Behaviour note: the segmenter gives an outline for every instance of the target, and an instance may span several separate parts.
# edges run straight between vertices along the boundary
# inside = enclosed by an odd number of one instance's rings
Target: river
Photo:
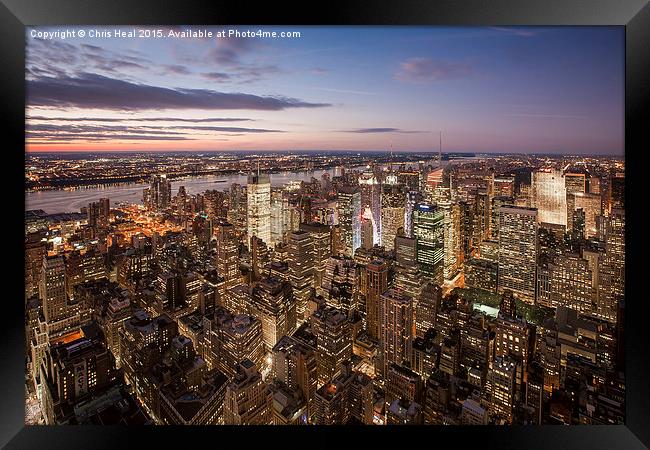
[[[105,185],[30,192],[26,192],[26,210],[35,210],[40,209],[49,214],[53,214],[65,212],[79,212],[81,207],[87,206],[91,202],[96,201],[100,198],[109,198],[112,204],[117,202],[142,203],[142,197],[143,191],[149,184],[136,182],[112,185]],[[179,186],[184,186],[188,194],[197,194],[209,190],[226,190],[234,183],[246,185],[248,176],[239,174],[229,174],[227,175],[213,175],[172,180],[172,195],[177,194]],[[275,187],[280,187],[291,181],[308,181],[313,177],[320,178],[326,171],[331,177],[334,169],[320,169],[315,171],[283,172],[270,174],[271,184]],[[223,182],[214,182],[218,180],[226,180]]]

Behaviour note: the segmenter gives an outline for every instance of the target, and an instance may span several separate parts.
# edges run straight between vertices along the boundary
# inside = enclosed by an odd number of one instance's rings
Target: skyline
[[[301,38],[283,39],[242,38],[220,39],[85,39],[46,40],[30,38],[30,30],[57,30],[50,27],[27,28],[27,90],[26,150],[30,152],[255,151],[413,151],[438,151],[438,131],[443,131],[442,152],[623,155],[624,86],[623,29],[615,27],[285,27],[260,27],[266,31],[300,31]],[[220,30],[225,27],[188,27],[192,29]],[[96,30],[113,30],[118,27],[81,27]]]

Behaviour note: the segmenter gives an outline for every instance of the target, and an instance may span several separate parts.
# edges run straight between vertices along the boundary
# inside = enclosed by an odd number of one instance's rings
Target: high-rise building
[[[290,389],[297,389],[301,391],[304,398],[307,400],[309,417],[312,418],[314,413],[312,404],[316,390],[318,387],[318,374],[317,351],[316,349],[293,337],[285,335],[276,343],[272,350],[272,375],[275,380],[279,380]]]
[[[265,353],[261,322],[253,316],[245,314],[234,315],[229,311],[223,308],[217,308],[212,319],[203,318],[204,334],[205,359],[211,368],[217,368],[228,377],[235,376],[239,363],[245,359],[249,360],[260,367],[264,361]]]
[[[538,209],[538,219],[539,223],[549,223],[567,226],[567,214],[566,193],[565,178],[559,170],[548,169],[531,172],[532,202],[532,206]]]
[[[407,295],[417,300],[419,297],[424,281],[417,262],[416,253],[416,240],[412,238],[408,238],[400,234],[395,239],[394,249],[395,251],[395,263],[394,265],[395,273],[393,286]]]
[[[430,329],[434,328],[436,323],[436,315],[442,300],[442,291],[441,287],[433,283],[429,282],[424,285],[415,309],[415,325],[416,335],[419,337],[424,337],[426,332]]]
[[[307,303],[312,294],[313,288],[314,266],[314,243],[309,232],[303,230],[299,230],[290,233],[288,247],[288,256],[289,278],[293,289],[293,293],[296,304],[296,312],[298,325],[307,319]]]
[[[444,213],[441,208],[430,204],[420,203],[415,206],[413,213],[413,224],[414,236],[416,240],[416,250],[417,260],[424,278],[438,284],[442,285],[444,280]]]
[[[325,383],[340,373],[343,363],[352,358],[352,340],[351,325],[346,315],[341,311],[335,308],[328,307],[318,309],[312,316],[310,320],[312,329],[316,337],[318,346],[317,353],[318,374],[319,386]]]
[[[314,222],[312,223],[304,223],[300,225],[300,229],[308,232],[313,245],[313,250],[312,254],[313,262],[313,286],[317,291],[322,286],[328,261],[332,254],[332,239],[330,226],[320,223]]]
[[[380,310],[381,296],[388,288],[388,265],[382,260],[374,260],[366,266],[365,272],[366,284],[366,322],[368,335],[373,339],[377,341],[381,338],[381,327],[382,319],[380,315]]]
[[[538,225],[538,210],[531,208],[502,206],[500,210],[498,269],[498,292],[508,289],[512,290],[516,296],[529,303],[535,303],[536,272],[538,249],[537,239]]]
[[[593,194],[581,192],[573,194],[573,200],[574,210],[583,209],[585,217],[584,220],[584,234],[585,238],[595,237],[597,235],[596,218],[601,215],[601,196],[598,194]]]
[[[248,237],[256,236],[268,245],[272,244],[271,235],[271,189],[270,176],[267,174],[262,174],[258,172],[249,174],[247,182],[247,200],[248,208],[247,225]]]
[[[216,242],[216,256],[215,261],[217,269],[217,273],[225,280],[228,287],[232,287],[237,284],[241,275],[239,267],[239,241],[235,234],[234,226],[226,222],[219,222],[215,228]]]
[[[462,239],[460,234],[461,230],[460,224],[461,220],[460,209],[457,203],[445,202],[441,202],[437,205],[442,209],[444,215],[443,230],[444,243],[443,270],[444,280],[450,280],[454,279],[461,269],[462,262],[461,243]]]
[[[380,298],[381,336],[383,368],[381,373],[386,374],[390,363],[402,364],[404,360],[410,362],[414,335],[414,312],[413,299],[393,289],[388,289]]]
[[[288,198],[284,196],[281,191],[271,192],[270,211],[270,242],[267,244],[273,247],[280,243],[284,242],[285,236],[289,230],[289,207]]]
[[[253,288],[249,306],[250,314],[259,319],[262,324],[263,337],[266,350],[270,351],[281,337],[286,334],[291,334],[296,327],[296,304],[291,286],[288,282],[283,282],[276,278],[264,278]]]
[[[381,245],[388,250],[392,250],[394,245],[394,241],[399,229],[404,227],[404,220],[406,196],[406,192],[398,185],[383,186],[381,201]]]
[[[486,401],[489,413],[497,422],[504,421],[508,424],[512,422],[515,399],[516,373],[516,365],[512,360],[507,357],[496,357],[488,371],[485,390],[486,394]]]
[[[263,381],[262,376],[253,362],[249,360],[243,360],[239,365],[233,381],[227,386],[225,395],[223,415],[225,425],[270,425],[272,420],[272,396],[268,385]]]
[[[43,307],[44,317],[47,322],[59,320],[67,315],[66,272],[64,259],[61,255],[54,257],[47,257],[43,259],[39,285],[39,295]]]
[[[338,189],[338,212],[340,231],[345,255],[352,257],[354,253],[361,245],[361,194],[356,188],[345,186]]]
[[[574,194],[581,194],[586,192],[586,174],[582,173],[570,173],[568,172],[564,174],[566,193],[567,215],[567,231],[570,232],[573,228],[573,213],[576,208]]]
[[[382,228],[381,217],[381,185],[375,174],[371,171],[365,171],[360,176],[358,181],[361,194],[361,209],[364,210],[368,207],[371,216],[370,221],[372,225],[373,235],[373,244],[381,245],[381,232]]]
[[[150,187],[148,191],[148,195],[145,195],[145,202],[145,206],[152,210],[160,211],[170,206],[171,200],[171,182],[165,174],[152,175]]]

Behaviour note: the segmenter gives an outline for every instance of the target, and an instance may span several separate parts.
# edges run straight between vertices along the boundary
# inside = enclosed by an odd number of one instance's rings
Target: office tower
[[[393,289],[388,289],[380,298],[381,336],[383,367],[382,373],[385,374],[389,364],[393,362],[399,364],[406,360],[410,362],[414,335],[414,312],[413,299]]]
[[[434,328],[436,323],[436,315],[442,299],[442,289],[434,283],[428,282],[424,286],[418,299],[415,314],[415,323],[416,335],[419,337],[424,337],[426,332],[430,329]]]
[[[392,250],[394,245],[394,241],[399,229],[404,227],[404,217],[405,211],[406,193],[399,185],[383,186],[381,201],[381,222],[382,226],[381,233],[381,245],[388,250]]]
[[[251,314],[261,321],[265,347],[267,351],[270,351],[280,338],[286,334],[291,334],[296,327],[296,304],[291,286],[288,282],[283,282],[275,278],[264,278],[253,288],[250,301],[249,308]]]
[[[420,203],[415,206],[413,213],[413,222],[414,236],[416,240],[416,250],[417,260],[424,278],[438,284],[442,285],[444,280],[444,213],[440,207],[429,204]]]
[[[381,219],[381,184],[372,171],[366,171],[360,175],[358,182],[361,193],[361,208],[364,212],[367,207],[370,211],[370,220],[372,225],[373,237],[373,245],[381,245],[381,232],[382,228]]]
[[[237,367],[241,361],[248,359],[259,367],[263,364],[265,353],[261,321],[252,316],[245,314],[234,314],[223,308],[217,308],[212,320],[203,320],[204,332],[205,359],[212,368],[217,368],[228,377],[235,376]]]
[[[320,308],[312,315],[310,320],[312,329],[317,339],[317,346],[318,384],[322,385],[339,374],[343,363],[352,357],[352,339],[351,326],[347,316],[341,311],[335,308],[327,307]]]
[[[288,199],[284,196],[282,191],[271,192],[270,211],[270,241],[268,244],[272,247],[280,243],[284,242],[284,238],[289,229],[289,206]]]
[[[327,266],[328,261],[332,254],[332,247],[331,243],[332,239],[330,226],[320,223],[314,222],[312,223],[304,223],[300,225],[300,229],[308,233],[313,245],[312,259],[313,271],[313,287],[318,291],[322,286]]]
[[[420,295],[424,282],[416,258],[416,243],[415,239],[404,237],[401,233],[401,228],[395,239],[394,249],[395,251],[395,262],[394,267],[395,271],[394,282],[394,287],[409,296],[415,299],[416,303]]]
[[[265,268],[270,261],[270,253],[267,244],[261,239],[256,236],[250,237],[250,258],[251,266],[250,279],[251,283],[260,279]]]
[[[97,236],[100,230],[104,230],[109,226],[110,204],[110,200],[107,198],[100,198],[98,202],[92,202],[88,204],[87,211],[87,222],[89,226],[93,231],[93,236]]]
[[[216,258],[215,258],[217,273],[225,280],[228,287],[232,287],[237,284],[240,277],[239,260],[239,242],[236,236],[233,225],[227,222],[220,222],[215,226],[216,244]]]
[[[601,197],[599,194],[581,193],[573,193],[573,204],[575,210],[582,209],[585,215],[584,222],[584,234],[585,238],[595,237],[597,235],[596,218],[601,215]]]
[[[303,396],[307,401],[308,417],[312,418],[314,414],[313,401],[316,390],[319,386],[318,375],[317,350],[303,342],[291,336],[284,335],[276,344],[272,350],[272,365],[271,372],[274,379],[280,381],[290,389],[294,390],[297,389],[301,391]]]
[[[446,202],[442,202],[438,204],[444,215],[443,230],[443,235],[444,239],[443,274],[445,280],[453,280],[460,271],[462,262],[461,246],[460,223],[461,218],[459,206],[455,203]]]
[[[507,299],[510,295],[506,290],[496,322],[495,331],[495,336],[494,353],[496,357],[510,357],[511,360],[521,362],[521,366],[525,372],[531,356],[533,345],[534,334],[532,329],[525,319],[519,318],[510,314],[517,311],[514,306],[508,308],[504,305],[508,304]],[[511,304],[514,305],[514,298],[510,297]]]
[[[487,372],[488,362],[492,360],[494,344],[495,334],[492,329],[489,329],[484,318],[481,314],[476,314],[469,318],[468,324],[460,330],[460,366],[468,372],[468,380],[480,388],[484,385],[485,377]]]
[[[410,191],[406,193],[405,211],[404,218],[404,233],[406,237],[410,238],[414,238],[413,215],[416,205],[420,203],[424,200],[422,194],[418,191]]]
[[[388,288],[388,266],[384,260],[374,260],[366,266],[365,272],[366,286],[366,317],[367,331],[370,338],[377,341],[381,338],[381,331],[380,327],[382,322],[380,315],[380,308],[381,296]]]
[[[567,212],[565,179],[560,171],[549,169],[531,172],[532,204],[538,211],[538,222],[556,224],[567,226]]]
[[[367,375],[360,372],[354,372],[352,381],[349,386],[349,409],[350,415],[361,423],[369,425],[373,424],[374,414],[374,399],[373,380]]]
[[[576,208],[574,194],[582,194],[586,192],[586,175],[583,173],[572,173],[566,172],[564,175],[566,191],[567,217],[567,231],[570,232],[573,228],[573,213]]]
[[[327,305],[334,307],[342,311],[348,316],[352,310],[358,309],[359,295],[359,288],[357,268],[353,259],[342,256],[329,258],[327,264],[322,284],[319,295],[324,297]],[[365,276],[365,272],[361,275]]]
[[[165,174],[161,174],[157,175],[152,175],[151,182],[148,194],[148,198],[149,202],[144,204],[150,209],[156,211],[160,211],[170,206],[171,198],[171,180],[169,180]]]
[[[516,364],[510,359],[506,357],[496,357],[488,371],[486,383],[486,400],[490,416],[494,418],[499,423],[504,420],[507,423],[511,423],[513,414],[515,395],[515,388]]]
[[[537,243],[538,221],[538,210],[531,208],[526,208],[502,206],[500,210],[498,270],[499,270],[498,285],[499,293],[506,289],[511,289],[516,296],[529,303],[535,303],[536,271],[538,248]]]
[[[238,366],[236,375],[226,389],[223,412],[224,424],[229,425],[270,425],[272,418],[272,398],[270,389],[264,381],[255,364],[249,360],[243,360]]]
[[[563,253],[548,258],[544,263],[540,263],[538,279],[538,295],[537,302],[542,305],[553,308],[560,306],[565,306],[584,313],[589,313],[593,311],[596,297],[596,288],[593,284],[594,278],[589,262],[578,254]],[[598,270],[596,265],[595,270]]]
[[[47,253],[46,244],[46,236],[44,232],[38,232],[28,233],[25,237],[25,300],[38,294],[40,274],[42,269],[43,261]]]
[[[81,255],[79,251],[74,251],[67,254],[65,262],[66,270],[66,291],[69,298],[74,298],[74,288],[79,284],[88,281],[98,280],[107,277],[107,269],[105,263],[105,255],[94,250],[90,250]]]
[[[361,231],[360,227],[361,205],[361,195],[357,189],[349,186],[344,186],[338,190],[338,199],[337,203],[338,207],[339,225],[345,256],[352,257],[357,248],[361,247]]]
[[[289,233],[288,254],[289,278],[293,289],[293,293],[296,303],[296,310],[298,325],[307,319],[307,302],[312,294],[313,288],[314,266],[314,244],[308,232],[303,230],[300,230]]]
[[[490,292],[497,292],[497,273],[498,263],[484,258],[472,258],[464,262],[464,279],[466,287],[480,289]]]
[[[363,212],[361,219],[361,247],[365,250],[371,250],[375,244],[375,228],[374,219],[370,210],[370,208],[366,207]]]
[[[387,408],[395,399],[404,399],[410,401],[414,401],[421,404],[424,399],[424,388],[422,380],[418,374],[409,368],[403,365],[395,363],[390,363],[385,374],[385,400]]]
[[[616,209],[625,209],[625,177],[624,173],[617,173],[610,177],[608,195],[609,193],[609,210]]]
[[[496,196],[491,199],[491,218],[489,238],[493,240],[498,241],[499,235],[499,222],[500,210],[501,206],[508,205],[514,205],[514,199],[511,197],[500,196]]]
[[[451,336],[445,337],[442,342],[440,347],[439,366],[439,370],[444,373],[446,373],[450,376],[455,376],[459,373],[460,367],[460,342],[457,337],[457,333],[455,333]]]
[[[66,274],[64,258],[60,256],[54,257],[47,257],[43,259],[39,287],[39,296],[42,304],[45,321],[52,322],[59,320],[67,315]]]
[[[249,239],[254,236],[258,237],[268,245],[271,245],[271,186],[269,174],[262,174],[258,172],[257,174],[253,173],[249,174],[247,182],[247,203],[248,207],[247,224],[247,230]]]
[[[480,243],[489,238],[491,234],[490,225],[491,227],[491,199],[487,192],[480,190],[477,194],[474,201],[474,209],[472,229],[472,240],[475,247],[479,247]]]

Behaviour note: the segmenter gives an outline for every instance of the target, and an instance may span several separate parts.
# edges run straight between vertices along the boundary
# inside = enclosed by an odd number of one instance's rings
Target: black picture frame
[[[143,445],[151,447],[175,442],[179,445],[243,445],[251,448],[253,439],[263,445],[283,447],[348,445],[359,440],[359,445],[421,445],[429,447],[444,445],[476,446],[480,448],[538,448],[633,449],[650,447],[650,409],[648,333],[648,301],[644,299],[643,280],[645,270],[643,220],[646,210],[643,200],[643,161],[649,125],[647,101],[650,87],[650,6],[646,0],[455,0],[429,2],[413,0],[386,2],[363,0],[296,4],[272,2],[201,1],[53,0],[0,0],[0,119],[6,130],[0,141],[6,162],[2,175],[4,208],[2,243],[4,252],[1,292],[2,334],[0,433],[0,443],[8,448],[125,448]],[[104,24],[170,24],[379,25],[616,25],[626,27],[625,147],[627,223],[625,342],[626,362],[626,426],[430,427],[395,428],[391,427],[316,427],[294,428],[258,427],[246,428],[220,427],[149,427],[134,429],[119,427],[52,427],[24,425],[24,350],[23,269],[24,247],[19,237],[23,231],[24,191],[23,187],[25,102],[25,25],[99,25]]]

